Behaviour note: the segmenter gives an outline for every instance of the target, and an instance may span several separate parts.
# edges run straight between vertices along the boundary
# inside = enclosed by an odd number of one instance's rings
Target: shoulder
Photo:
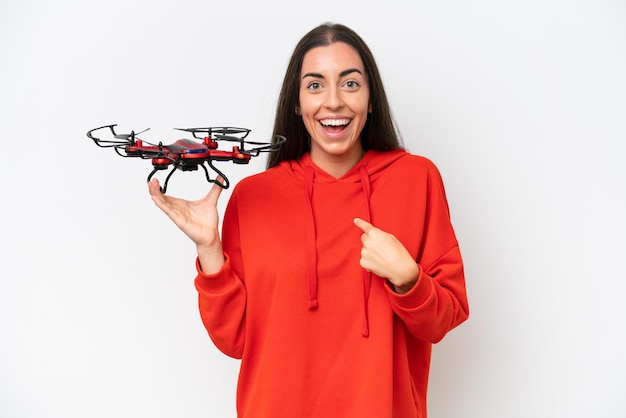
[[[390,193],[391,195],[414,196],[422,196],[433,194],[444,194],[444,183],[438,166],[429,158],[425,156],[406,152],[404,152],[390,164],[378,172],[371,175],[372,185],[378,192]]]
[[[386,169],[392,173],[401,174],[405,175],[410,173],[415,175],[417,174],[424,175],[428,174],[438,177],[440,176],[438,167],[431,159],[425,156],[411,153],[407,151],[405,151]]]
[[[251,196],[255,198],[261,197],[258,195],[269,197],[274,190],[279,186],[284,184],[286,178],[284,169],[279,165],[258,173],[253,174],[242,179],[236,184],[233,190],[233,195],[246,196]]]
[[[276,171],[277,166],[248,176],[243,178],[237,183],[236,188],[254,187],[265,184],[270,183],[275,180],[277,174]]]

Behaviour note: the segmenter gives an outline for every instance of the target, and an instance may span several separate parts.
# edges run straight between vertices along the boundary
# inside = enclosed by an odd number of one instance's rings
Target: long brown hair
[[[390,108],[376,62],[369,48],[360,36],[350,28],[340,24],[324,23],[308,32],[299,42],[295,48],[287,68],[278,100],[273,135],[284,135],[287,139],[278,151],[270,153],[267,163],[267,168],[271,168],[282,161],[298,159],[310,150],[310,137],[305,128],[302,118],[295,111],[299,104],[300,74],[304,57],[307,52],[315,47],[326,46],[338,42],[343,42],[354,48],[359,54],[363,62],[370,90],[370,101],[372,108],[361,134],[362,149],[367,150],[387,151],[402,148],[400,136],[393,120]]]

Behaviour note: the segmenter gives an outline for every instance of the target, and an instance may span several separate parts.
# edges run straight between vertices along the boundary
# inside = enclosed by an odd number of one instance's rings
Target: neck
[[[348,154],[334,155],[324,154],[320,155],[312,150],[310,154],[312,161],[321,169],[336,179],[340,178],[353,168],[361,159],[366,152],[360,147],[354,149],[354,152],[346,153]]]

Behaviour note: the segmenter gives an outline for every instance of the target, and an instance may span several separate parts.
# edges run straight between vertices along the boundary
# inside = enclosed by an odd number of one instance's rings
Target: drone
[[[229,187],[230,183],[226,175],[214,166],[214,161],[231,161],[236,164],[247,164],[252,157],[258,156],[262,153],[276,151],[287,140],[284,136],[276,135],[271,142],[254,142],[246,139],[251,130],[246,128],[228,127],[181,128],[174,129],[190,133],[196,140],[180,139],[166,146],[162,142],[154,144],[142,140],[138,136],[149,130],[149,128],[137,133],[133,131],[126,134],[120,134],[115,131],[116,124],[111,124],[92,129],[87,132],[87,137],[93,140],[96,145],[103,148],[113,148],[117,154],[123,157],[132,157],[144,159],[151,159],[153,168],[147,178],[148,183],[157,172],[171,168],[166,177],[164,184],[160,188],[162,193],[166,193],[169,180],[176,170],[187,171],[197,171],[200,166],[203,170],[207,181],[216,184],[224,189]],[[218,149],[221,141],[237,143],[230,150]],[[106,135],[107,139],[96,137],[96,131],[101,131]],[[216,178],[211,178],[207,165],[216,174]]]

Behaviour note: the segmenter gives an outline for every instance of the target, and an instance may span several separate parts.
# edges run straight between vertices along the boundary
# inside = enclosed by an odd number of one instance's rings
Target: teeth
[[[321,120],[320,123],[324,126],[342,126],[346,125],[351,121],[348,119],[327,119],[325,120]]]

